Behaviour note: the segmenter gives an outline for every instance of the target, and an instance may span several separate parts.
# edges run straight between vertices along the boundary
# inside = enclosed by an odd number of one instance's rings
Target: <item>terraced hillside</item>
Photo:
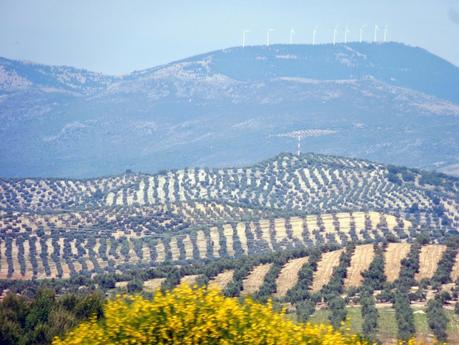
[[[110,272],[131,268],[136,265],[153,266],[164,262],[173,261],[184,263],[221,257],[234,257],[325,244],[343,245],[350,241],[368,242],[385,238],[409,240],[422,230],[428,230],[435,242],[442,242],[445,232],[459,229],[458,200],[459,180],[448,176],[382,165],[366,161],[339,157],[311,154],[304,154],[299,157],[289,154],[283,154],[252,167],[219,169],[189,169],[165,172],[154,175],[127,173],[119,176],[85,180],[55,179],[4,179],[0,181],[0,278],[19,279],[66,277],[79,273]]]

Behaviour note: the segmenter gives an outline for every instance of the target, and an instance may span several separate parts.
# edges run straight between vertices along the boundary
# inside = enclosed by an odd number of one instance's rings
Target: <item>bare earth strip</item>
[[[186,259],[192,259],[193,257],[193,249],[192,242],[190,236],[191,235],[186,235],[183,241],[184,246],[186,255]]]
[[[362,277],[361,273],[367,270],[373,260],[374,256],[374,249],[372,244],[367,244],[365,245],[357,246],[351,259],[351,263],[347,273],[347,277],[345,281],[345,288],[353,287],[357,287],[361,285],[362,281]]]
[[[401,264],[401,260],[406,257],[410,250],[410,245],[406,243],[389,243],[385,255],[385,273],[388,282],[394,282],[398,277],[400,272]]]
[[[274,222],[275,222],[275,226],[276,240],[277,242],[281,242],[283,240],[287,238],[287,234],[285,224],[285,219],[283,218],[276,218]]]
[[[178,247],[177,237],[172,237],[170,241],[170,245],[172,257],[172,260],[176,261],[179,260],[180,255],[180,251]]]
[[[181,278],[180,283],[181,284],[186,284],[190,286],[192,286],[196,284],[196,281],[199,276],[200,275],[189,275]]]
[[[120,281],[122,282],[117,282],[115,283],[115,287],[120,289],[125,288],[126,288],[129,282],[127,281]]]
[[[308,257],[303,257],[301,258],[293,259],[288,262],[282,269],[277,279],[276,280],[276,284],[277,290],[275,294],[276,297],[282,297],[286,296],[287,292],[297,284],[298,278],[298,274],[301,269],[308,261]]]
[[[262,265],[256,266],[252,271],[243,281],[243,289],[240,295],[245,296],[250,295],[256,293],[262,285],[265,277],[272,265],[272,263],[268,263]]]
[[[163,262],[165,259],[165,247],[162,241],[159,241],[156,245],[156,249],[157,257],[156,261],[159,262]]]
[[[148,280],[144,282],[143,287],[145,291],[150,292],[154,292],[160,288],[162,283],[165,281],[165,278],[156,278],[154,279]]]
[[[233,257],[235,254],[233,247],[233,231],[230,225],[229,226],[228,224],[223,226],[223,232],[226,240],[226,244],[227,252],[228,256]]]
[[[198,231],[197,233],[197,237],[196,241],[199,253],[199,257],[202,258],[206,258],[207,250],[207,243],[205,235],[203,231]]]
[[[454,265],[452,269],[451,276],[452,281],[455,282],[459,276],[459,251],[456,256]]]
[[[223,289],[232,281],[234,273],[234,270],[229,270],[223,272],[219,274],[209,282],[208,286],[210,287],[208,288],[216,288]]]
[[[336,251],[328,252],[323,254],[321,259],[318,264],[317,271],[315,272],[312,286],[311,291],[315,292],[319,291],[324,285],[328,283],[330,279],[333,272],[333,268],[339,265],[339,258],[343,250],[341,249]]]
[[[423,279],[430,279],[434,274],[437,268],[438,263],[443,255],[444,251],[446,250],[446,246],[442,245],[426,245],[421,248],[420,257],[420,267],[419,272],[415,276],[415,280],[419,281]]]
[[[292,229],[293,237],[298,240],[302,242],[303,242],[302,231],[303,233],[303,219],[298,217],[293,217],[289,219],[292,226]]]
[[[242,248],[245,254],[249,253],[248,252],[247,238],[245,232],[245,225],[242,223],[238,223],[236,227],[238,237]]]
[[[0,279],[7,279],[8,273],[8,264],[6,254],[6,245],[5,241],[0,240]]]

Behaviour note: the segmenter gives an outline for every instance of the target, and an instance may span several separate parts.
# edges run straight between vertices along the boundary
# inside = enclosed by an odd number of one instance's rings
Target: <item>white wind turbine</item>
[[[294,29],[292,27],[290,31],[289,43],[292,44],[293,44],[293,37],[296,33]]]
[[[339,25],[338,25],[336,26],[335,27],[333,33],[333,45],[337,44],[336,43],[336,37],[338,30]]]
[[[388,27],[389,26],[385,25],[384,30],[384,37],[383,39],[385,43],[387,41],[388,31]]]
[[[376,23],[374,29],[374,37],[373,42],[377,42],[377,33],[379,29],[379,27]]]
[[[344,42],[347,43],[348,41],[348,35],[351,31],[349,30],[348,26],[345,27],[345,31]]]
[[[244,30],[242,34],[242,47],[244,48],[246,44],[246,34],[250,32],[250,30]]]
[[[267,30],[267,41],[266,45],[269,46],[270,44],[270,33],[276,30],[271,28]]]
[[[312,36],[312,45],[315,45],[317,30],[317,26],[313,29]]]
[[[363,31],[366,26],[366,24],[365,24],[360,27],[359,38],[359,42],[362,43],[363,39]]]

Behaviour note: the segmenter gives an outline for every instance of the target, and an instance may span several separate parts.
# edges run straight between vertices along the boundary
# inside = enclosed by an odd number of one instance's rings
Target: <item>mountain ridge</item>
[[[114,75],[91,71],[83,68],[78,68],[67,65],[50,65],[23,60],[15,60],[4,57],[0,57],[0,66],[5,67],[13,67],[17,70],[24,70],[28,67],[31,69],[36,68],[36,75],[41,71],[45,77],[45,72],[56,72],[59,74],[85,74],[92,77],[94,82],[108,80],[108,82],[123,82],[133,78],[166,69],[170,66],[178,64],[200,61],[199,59],[205,59],[215,57],[220,58],[226,55],[230,56],[235,54],[243,56],[242,62],[252,56],[254,52],[269,53],[275,53],[276,58],[287,60],[295,60],[310,57],[314,63],[315,56],[311,56],[311,52],[316,51],[319,55],[324,52],[348,51],[352,52],[354,56],[366,61],[367,57],[366,53],[372,53],[368,58],[373,58],[380,48],[389,48],[393,50],[402,49],[408,49],[418,55],[426,55],[435,61],[437,65],[442,65],[442,68],[447,68],[454,73],[459,73],[459,67],[438,56],[434,55],[422,48],[409,46],[404,44],[392,42],[386,43],[363,43],[351,42],[346,44],[340,43],[335,45],[329,44],[312,45],[306,44],[275,44],[268,46],[259,46],[233,47],[211,51],[206,53],[200,54],[152,67],[135,71],[120,75]],[[336,75],[327,79],[322,75],[316,75],[318,80],[337,80]],[[292,53],[308,54],[308,56],[280,55],[278,53]],[[352,68],[352,61],[342,60],[343,65],[347,65]],[[275,76],[287,77],[288,72],[292,72],[287,70],[287,74],[277,72]],[[353,79],[349,75],[345,75],[342,70],[338,72],[343,73],[342,79]],[[371,73],[365,74],[360,74],[353,77],[360,78],[371,75]],[[449,100],[452,99],[442,94],[433,94]],[[454,93],[452,98],[455,101],[459,100],[459,96]],[[265,60],[266,57],[259,56],[259,60]],[[242,79],[234,78],[237,80],[247,80],[247,76]],[[258,70],[254,75],[260,75],[260,71]],[[70,86],[62,82],[63,86]],[[268,75],[269,78],[273,78],[273,75]],[[84,76],[81,81],[85,83]],[[355,49],[363,49],[361,52]],[[242,67],[238,63],[238,68]],[[310,76],[310,80],[315,78]],[[380,63],[385,61],[378,60]],[[410,62],[403,61],[405,64]],[[421,88],[420,91],[426,91]],[[407,68],[402,64],[403,68]],[[410,88],[414,88],[410,84]]]
[[[237,47],[207,53],[118,77],[108,76],[69,67],[59,67],[57,72],[38,64],[37,70],[27,79],[13,68],[6,69],[0,62],[0,117],[4,124],[0,134],[4,141],[0,151],[0,175],[14,177],[28,176],[85,177],[113,174],[127,169],[153,172],[158,170],[200,165],[219,167],[250,164],[280,152],[297,149],[291,133],[309,133],[303,139],[303,145],[310,152],[351,156],[427,169],[453,168],[459,161],[459,141],[455,135],[459,129],[459,101],[454,101],[459,84],[459,68],[421,49],[394,43],[377,44],[351,43],[332,45],[284,45]],[[405,66],[411,61],[419,61],[409,69]],[[14,82],[18,84],[16,88],[6,86]],[[436,143],[435,155],[430,143]],[[15,78],[14,73],[26,80]]]

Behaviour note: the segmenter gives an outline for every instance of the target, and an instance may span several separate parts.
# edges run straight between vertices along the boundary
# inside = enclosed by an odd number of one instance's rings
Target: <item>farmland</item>
[[[289,251],[282,253],[275,253],[259,257],[255,256],[236,259],[217,259],[212,269],[205,265],[194,267],[191,275],[185,267],[175,271],[181,277],[176,284],[184,283],[192,285],[208,282],[208,287],[221,289],[224,293],[233,296],[249,297],[262,300],[266,294],[276,302],[287,307],[289,317],[296,319],[296,313],[303,302],[302,298],[298,299],[298,291],[304,288],[304,274],[309,268],[314,271],[312,281],[304,292],[313,302],[314,311],[309,320],[313,322],[328,322],[332,312],[327,301],[332,281],[336,275],[342,262],[342,256],[352,252],[348,266],[344,267],[346,277],[342,293],[347,302],[345,313],[353,331],[362,333],[362,325],[366,316],[362,314],[361,305],[364,292],[369,286],[365,284],[369,271],[378,259],[376,246],[371,244],[362,244],[349,251],[349,247],[334,250],[324,247],[314,270],[314,262],[310,253],[299,251]],[[454,253],[453,261],[457,262],[459,255],[457,245],[427,245],[420,246],[420,252],[425,253],[418,258],[419,270],[415,277],[415,281],[409,286],[412,292],[410,309],[414,316],[415,334],[418,340],[428,343],[433,343],[435,337],[428,325],[429,317],[428,313],[429,303],[442,293],[445,297],[443,309],[448,321],[447,330],[449,342],[454,344],[459,341],[456,331],[459,326],[458,319],[454,312],[455,305],[459,303],[459,280],[455,279],[454,270],[446,271],[447,283],[435,285],[436,278],[444,269],[442,262],[446,260],[448,249]],[[403,243],[391,243],[383,245],[383,254],[385,264],[382,290],[373,290],[372,294],[378,316],[377,337],[385,343],[392,343],[397,337],[396,311],[393,304],[398,284],[389,281],[389,277],[397,282],[402,278],[401,273],[405,261],[414,247]],[[440,256],[432,263],[424,259],[426,253],[436,253]],[[394,252],[406,253],[390,261],[388,256]],[[265,288],[274,282],[274,290]],[[281,268],[276,271],[276,265]],[[162,288],[157,284],[156,289]],[[239,285],[239,290],[234,288]]]
[[[220,289],[225,295],[264,301],[270,298],[301,320],[327,317],[334,326],[350,318],[353,327],[369,337],[378,336],[382,339],[393,339],[398,327],[399,337],[414,336],[413,329],[396,325],[386,335],[384,327],[376,329],[377,321],[393,323],[393,317],[409,319],[419,329],[420,308],[426,315],[422,322],[437,320],[431,315],[444,315],[439,319],[448,320],[449,330],[457,326],[450,312],[458,301],[459,255],[454,235],[459,223],[458,191],[459,180],[448,176],[347,158],[312,154],[300,155],[283,154],[253,166],[221,169],[189,169],[161,172],[155,175],[128,172],[118,176],[82,180],[66,179],[0,179],[0,289],[19,293],[51,286],[60,291],[90,291],[102,288],[109,296],[123,291],[153,293],[159,289],[170,289],[180,284],[203,285]],[[417,335],[433,339],[430,334],[416,330]],[[368,311],[353,319],[363,309]]]
[[[427,228],[434,242],[441,242],[444,232],[458,227],[457,204],[458,180],[438,174],[433,185],[421,171],[388,167],[367,161],[323,155],[304,154],[299,157],[288,154],[282,154],[272,159],[244,168],[210,169],[193,168],[150,175],[129,172],[119,176],[83,180],[47,179],[0,179],[0,279],[31,279],[58,278],[118,271],[144,265],[154,266],[166,262],[186,263],[222,257],[237,257],[326,244],[343,245],[349,242],[370,242],[387,238],[409,240]],[[354,280],[359,278],[356,270]]]
[[[308,256],[299,256],[295,253],[291,258],[287,258],[276,278],[276,289],[273,296],[280,300],[286,299],[289,290],[295,288],[300,270],[310,264]],[[362,287],[363,283],[362,275],[368,268],[374,259],[372,243],[363,245],[357,245],[351,258],[351,264],[346,268],[347,276],[345,285],[346,289]],[[319,292],[330,280],[334,271],[338,266],[340,255],[344,252],[342,248],[337,250],[324,251],[317,265],[310,291]],[[243,278],[241,296],[255,295],[262,284],[276,257],[276,254],[271,254],[270,259],[264,259],[263,263],[253,263],[250,269]],[[388,276],[398,278],[402,261],[408,255],[406,243],[392,243],[387,246],[393,251],[406,252],[405,256],[399,257],[398,261],[386,261],[385,269],[387,282],[390,283]],[[210,277],[209,285],[223,289],[234,279],[234,269],[229,269]],[[442,258],[442,254],[432,263],[425,261],[419,261],[420,266],[419,272],[432,272],[429,279],[433,276],[438,269],[438,263]],[[200,274],[189,275],[185,274],[178,283],[197,284]],[[426,245],[421,247],[421,251],[427,252],[432,251],[445,252],[445,245]],[[425,274],[415,274],[417,284],[426,279]],[[455,281],[452,270],[449,274],[450,281]],[[445,284],[444,289],[452,289],[451,284]],[[389,259],[390,252],[386,250],[384,256]],[[459,251],[455,256],[455,260],[459,260]],[[205,265],[201,265],[201,270],[206,271]],[[234,263],[235,269],[238,264]]]
[[[397,338],[397,327],[394,310],[389,307],[382,307],[378,309],[380,315],[380,319],[378,325],[379,330],[378,337],[382,343],[394,343]],[[427,320],[425,310],[421,308],[416,308],[414,312],[416,317],[416,339],[423,343],[433,343],[435,340],[427,324]],[[450,310],[446,311],[449,321],[448,334],[449,344],[455,344],[459,343],[459,318]],[[355,332],[362,332],[362,319],[360,307],[350,307],[347,309],[350,320],[351,330]],[[328,322],[328,310],[319,310],[310,318],[312,323]]]

